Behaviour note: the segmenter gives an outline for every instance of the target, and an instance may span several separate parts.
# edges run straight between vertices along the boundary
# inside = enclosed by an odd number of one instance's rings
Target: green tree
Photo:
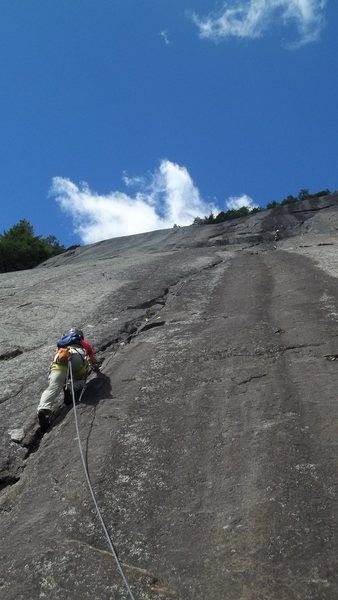
[[[60,245],[55,236],[49,236],[44,239],[39,236],[34,235],[33,226],[24,218],[0,235],[0,272],[6,272],[32,268],[49,258],[65,251],[64,247]]]
[[[268,209],[274,208],[280,205],[277,201],[273,201],[269,203],[268,203],[266,207]]]
[[[312,195],[310,196],[319,197],[326,196],[331,194],[332,192],[328,189],[323,190],[319,191]]]
[[[281,204],[284,205],[290,204],[297,201],[297,198],[291,195],[289,195],[283,200],[282,200]]]
[[[249,215],[250,211],[248,207],[244,206],[240,207],[242,208],[237,209],[236,214],[237,212],[236,216],[239,217],[245,216]]]
[[[211,224],[215,222],[215,218],[213,214],[213,212],[210,212],[209,216],[205,218],[206,220],[204,221],[208,224]]]
[[[298,195],[298,200],[304,200],[310,197],[309,190],[304,188],[305,189],[301,189]]]
[[[60,245],[58,240],[57,239],[54,235],[48,235],[44,240],[47,244],[49,246],[52,248],[55,248],[56,250],[63,249],[60,251],[64,251],[64,248]]]
[[[221,211],[215,218],[215,223],[217,223],[224,222],[226,219],[226,213],[223,211]]]

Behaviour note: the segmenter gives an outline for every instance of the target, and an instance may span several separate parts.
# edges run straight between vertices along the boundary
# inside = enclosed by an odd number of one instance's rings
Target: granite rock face
[[[77,410],[81,442],[95,494],[135,599],[225,600],[333,600],[337,599],[338,455],[338,263],[337,259],[338,197],[333,195],[317,200],[309,200],[218,225],[186,227],[109,240],[70,251],[32,270],[1,275],[1,319],[0,590],[1,599],[125,599],[129,597],[108,547],[90,497],[81,463],[72,409],[61,404],[48,431],[42,436],[36,418],[36,408],[46,383],[50,358],[58,335],[73,325],[82,326],[102,365],[103,376],[92,376]],[[273,231],[280,229],[280,242],[274,244]]]

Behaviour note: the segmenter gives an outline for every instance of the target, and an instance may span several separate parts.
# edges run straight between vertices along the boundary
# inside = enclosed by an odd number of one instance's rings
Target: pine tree
[[[2,234],[0,234],[0,272],[8,272],[32,268],[51,257],[65,251],[64,247],[60,245],[55,236],[49,236],[45,239],[34,235],[33,226],[25,219],[23,219]]]

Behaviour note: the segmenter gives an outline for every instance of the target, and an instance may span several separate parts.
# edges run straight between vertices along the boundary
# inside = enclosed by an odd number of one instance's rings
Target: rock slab
[[[135,598],[144,600],[167,598],[186,600],[266,600],[335,600],[338,594],[337,541],[338,404],[335,399],[338,381],[337,361],[338,283],[334,260],[324,258],[336,243],[337,201],[336,196],[258,214],[234,223],[169,230],[103,242],[65,254],[32,271],[2,275],[1,399],[0,589],[3,600],[34,598],[63,599],[72,598],[128,599],[128,595],[97,518],[82,469],[72,408],[60,406],[52,426],[42,437],[34,413],[44,386],[53,344],[61,332],[76,323],[82,326],[101,360],[103,376],[92,378],[77,411],[81,442],[95,494]],[[284,234],[275,250],[272,236],[276,223]]]

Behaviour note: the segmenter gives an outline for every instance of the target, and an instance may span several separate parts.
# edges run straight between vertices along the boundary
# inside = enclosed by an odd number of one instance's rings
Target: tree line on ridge
[[[284,199],[281,202],[273,201],[267,204],[266,209],[258,207],[251,209],[245,206],[238,209],[230,209],[226,212],[222,211],[215,216],[212,212],[203,218],[199,217],[195,217],[193,224],[197,225],[208,224],[214,224],[237,218],[254,214],[261,211],[286,205],[299,201],[307,199],[323,197],[332,193],[329,189],[322,190],[313,194],[309,193],[308,189],[301,189],[298,196],[289,195]]]
[[[40,236],[35,235],[33,227],[26,219],[23,219],[6,231],[0,234],[0,273],[15,271],[33,268],[50,258],[66,251],[77,247],[76,245],[66,248],[60,244],[55,235],[50,235],[44,238]],[[196,225],[209,224],[214,224],[241,217],[254,214],[267,209],[275,208],[310,198],[319,198],[333,193],[328,189],[322,190],[311,195],[307,189],[301,189],[297,197],[290,195],[285,198],[281,202],[273,201],[267,204],[266,209],[258,207],[251,209],[245,206],[238,209],[229,209],[227,212],[221,211],[216,217],[212,212],[203,218],[197,216],[192,224]]]

